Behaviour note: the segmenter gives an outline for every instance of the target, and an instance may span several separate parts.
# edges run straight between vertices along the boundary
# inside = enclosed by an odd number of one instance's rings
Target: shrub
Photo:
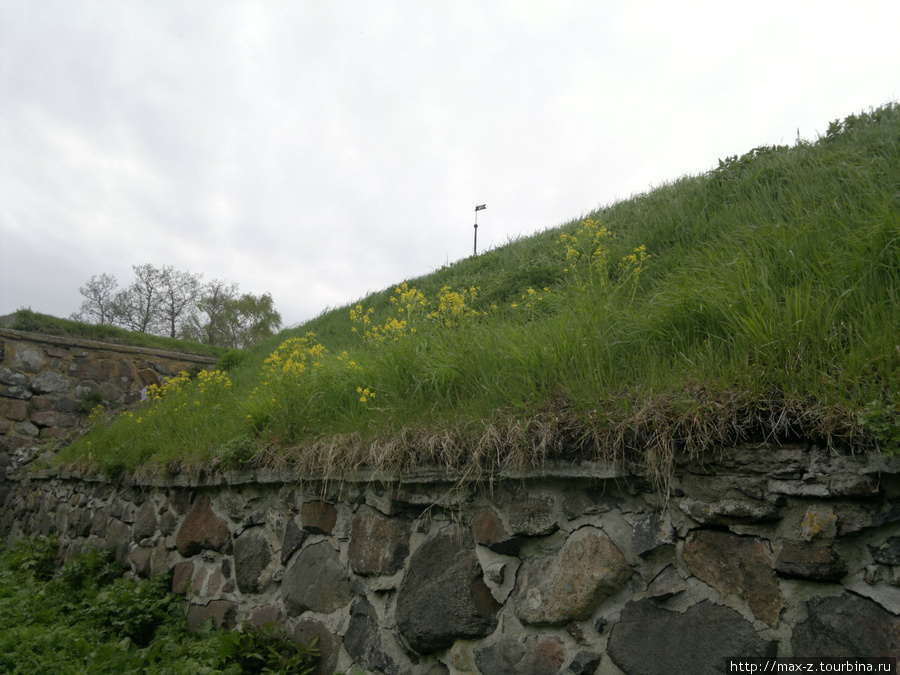
[[[288,675],[307,675],[315,670],[317,659],[316,638],[308,645],[293,641],[290,636],[271,622],[255,629],[249,622],[244,622],[241,632],[235,631],[226,634],[222,640],[220,653],[229,665],[239,665],[241,674],[250,675],[273,673]]]

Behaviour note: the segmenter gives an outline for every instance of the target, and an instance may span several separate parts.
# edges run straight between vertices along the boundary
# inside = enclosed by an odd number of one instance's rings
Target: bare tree
[[[171,338],[179,337],[182,333],[182,328],[190,317],[195,313],[201,289],[200,280],[202,275],[178,271],[174,270],[172,266],[164,266],[159,272],[159,310],[162,324]]]
[[[136,279],[125,289],[114,294],[116,278],[107,274],[93,278],[79,290],[86,299],[77,315],[73,318],[117,325],[130,330],[193,340],[213,345],[234,348],[244,348],[274,334],[282,325],[281,315],[275,310],[271,294],[239,294],[237,284],[216,280],[201,286],[202,275],[177,271],[170,266],[157,268],[150,264],[132,266]]]
[[[136,278],[128,288],[116,294],[114,301],[116,321],[127,329],[147,333],[155,334],[158,327],[161,323],[160,316],[160,309],[162,297],[162,271],[149,264],[132,267]]]
[[[117,286],[117,281],[115,276],[103,273],[98,277],[94,276],[84,285],[79,288],[79,292],[86,299],[81,303],[80,311],[71,315],[73,320],[91,323],[112,325],[115,321],[114,292]]]

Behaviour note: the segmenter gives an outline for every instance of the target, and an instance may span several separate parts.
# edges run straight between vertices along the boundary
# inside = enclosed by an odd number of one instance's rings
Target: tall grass
[[[889,449],[899,427],[900,344],[900,106],[890,105],[833,124],[818,142],[759,149],[723,161],[710,173],[683,178],[535,236],[521,239],[322,315],[260,348],[229,374],[232,385],[213,394],[190,382],[183,391],[199,414],[183,418],[168,400],[157,403],[159,426],[150,435],[129,419],[98,427],[62,454],[61,460],[131,469],[286,464],[303,471],[337,471],[364,465],[397,470],[428,463],[477,472],[538,463],[547,457],[618,457],[665,469],[677,452],[691,452],[748,438],[806,437],[818,442],[878,445]],[[287,339],[298,348],[291,368],[273,358]]]

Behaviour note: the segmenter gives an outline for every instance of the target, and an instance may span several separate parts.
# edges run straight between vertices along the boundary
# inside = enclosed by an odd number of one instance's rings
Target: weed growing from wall
[[[890,398],[886,400],[878,399],[870,403],[860,412],[858,419],[861,426],[870,432],[883,451],[889,454],[900,454],[900,404]]]

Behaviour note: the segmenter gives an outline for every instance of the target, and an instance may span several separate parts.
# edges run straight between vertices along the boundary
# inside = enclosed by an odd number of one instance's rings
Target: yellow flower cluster
[[[144,417],[140,416],[135,417],[134,413],[132,411],[128,411],[125,415],[128,419],[133,420],[137,424],[141,424]],[[149,418],[153,417],[154,411],[152,408],[146,412],[148,417]]]
[[[586,264],[591,275],[595,271],[605,273],[609,254],[609,249],[606,241],[614,236],[612,232],[597,220],[589,218],[583,221],[577,233],[573,235],[564,233],[560,235],[559,242],[565,246],[566,265],[565,272],[575,272],[579,266]]]
[[[265,376],[278,380],[285,379],[295,380],[300,378],[311,368],[316,369],[321,367],[321,359],[327,351],[325,347],[317,342],[315,333],[309,332],[303,337],[286,339],[264,362],[263,369]]]
[[[362,368],[355,360],[351,359],[349,354],[345,349],[338,357],[337,355],[337,360],[342,363],[345,363],[348,370],[362,370]]]
[[[406,320],[401,320],[391,317],[387,319],[383,325],[373,325],[370,318],[371,313],[374,311],[371,307],[367,312],[363,313],[358,311],[351,310],[351,319],[361,324],[364,338],[378,344],[382,343],[386,340],[390,340],[397,341],[408,332],[415,332],[414,327],[407,331],[408,323]],[[356,326],[352,326],[351,331],[355,332],[359,332]],[[359,317],[354,320],[354,316]]]
[[[371,316],[374,312],[374,309],[370,307],[365,313],[361,305],[357,304],[356,306],[350,309],[350,317],[352,322],[360,324],[364,328],[368,327],[371,323]],[[351,332],[357,332],[357,328],[355,326],[351,328]]]
[[[424,294],[416,288],[404,283],[395,289],[390,301],[404,318],[389,317],[383,324],[376,324],[372,321],[373,307],[366,310],[359,303],[350,309],[350,320],[356,324],[350,331],[363,334],[364,338],[375,344],[381,344],[387,341],[398,341],[404,336],[417,332],[416,324],[422,315],[443,327],[458,327],[463,320],[483,314],[472,307],[479,293],[478,287],[457,291],[446,285],[438,293],[437,304],[432,311],[425,313],[430,305]]]
[[[174,394],[181,392],[190,381],[190,377],[187,372],[182,371],[175,376],[167,380],[162,386],[154,385],[148,386],[147,392],[147,396],[149,400],[157,401]]]
[[[366,332],[365,337],[379,343],[389,339],[396,342],[407,333],[408,324],[406,320],[398,320],[392,317],[387,319],[383,325],[379,326],[373,326],[370,331]],[[415,332],[415,328],[411,328],[408,332]]]
[[[375,392],[369,388],[357,387],[357,391],[360,395],[359,402],[365,403],[371,399],[374,399],[376,396]]]
[[[478,317],[481,314],[472,307],[480,291],[477,287],[471,287],[460,292],[454,290],[448,286],[443,286],[438,295],[438,307],[427,315],[430,319],[445,327],[458,327],[463,319]]]
[[[634,274],[636,277],[644,271],[646,261],[652,256],[646,252],[646,246],[642,244],[634,249],[633,253],[623,257],[619,265],[625,274]]]
[[[404,283],[396,289],[390,299],[391,304],[396,305],[398,313],[405,314],[406,318],[402,319],[390,317],[381,325],[373,324],[371,317],[374,312],[374,307],[364,311],[359,303],[350,310],[350,320],[359,325],[359,330],[356,325],[351,328],[351,332],[362,332],[365,339],[380,344],[388,340],[395,342],[407,334],[416,332],[416,328],[411,325],[415,316],[427,303],[425,296],[419,290]]]
[[[426,298],[420,291],[404,282],[401,286],[395,288],[394,294],[390,299],[391,304],[396,305],[398,313],[405,314],[410,318],[415,312],[420,310],[426,306],[427,302]]]
[[[101,403],[91,409],[88,419],[90,426],[97,426],[105,420],[106,414],[106,409]]]
[[[598,221],[590,218],[582,222],[576,234],[561,234],[558,242],[564,246],[566,262],[565,272],[570,273],[583,289],[596,284],[603,285],[607,284],[610,251],[608,241],[616,236]],[[642,244],[634,249],[632,253],[623,257],[619,264],[619,268],[624,276],[634,275],[635,280],[646,268],[646,262],[651,256],[646,250],[646,246]]]
[[[230,380],[227,376],[226,372],[217,369],[212,371],[202,370],[197,374],[196,379],[198,393],[201,395],[212,389],[219,388],[230,388],[232,384]]]
[[[538,303],[544,301],[544,294],[549,294],[553,292],[548,287],[544,287],[541,292],[540,292],[530,287],[520,296],[523,301],[523,306],[528,309],[533,311],[536,307]],[[513,308],[519,308],[519,303],[511,303]]]
[[[194,406],[202,406],[200,398],[230,388],[232,384],[225,371],[215,370],[210,371],[200,370],[193,381],[188,373],[184,371],[166,381],[162,386],[152,385],[148,387],[148,401],[153,402],[158,402],[164,399],[174,401],[163,414],[177,416],[192,400]],[[153,419],[157,414],[157,406],[151,406],[136,416],[132,411],[126,412],[125,417],[137,424]],[[219,408],[219,403],[214,406]]]

